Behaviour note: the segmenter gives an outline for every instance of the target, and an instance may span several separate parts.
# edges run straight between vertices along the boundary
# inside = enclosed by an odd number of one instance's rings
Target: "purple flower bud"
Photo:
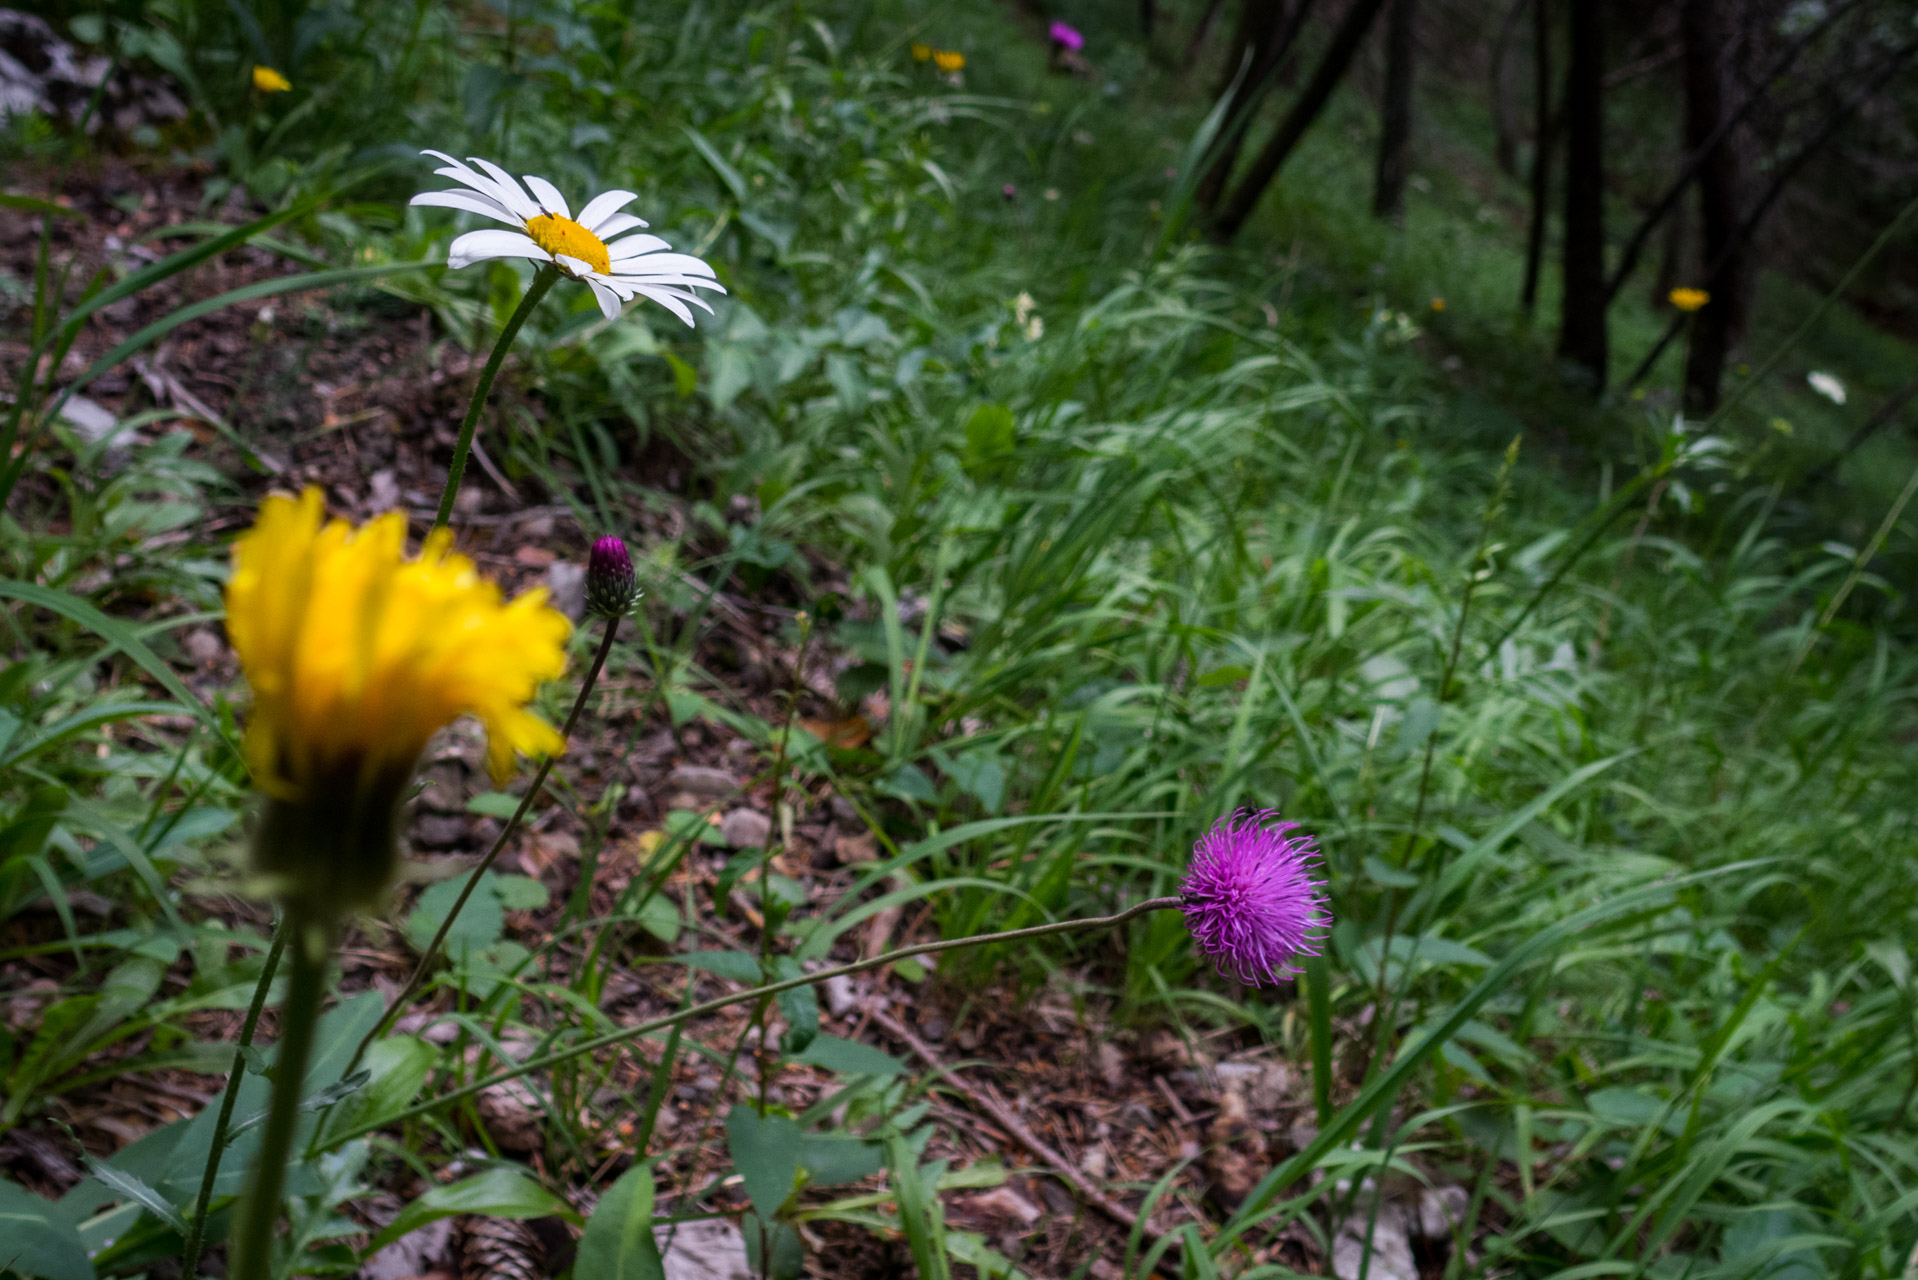
[[[625,616],[639,593],[632,561],[628,550],[622,539],[612,534],[596,539],[590,553],[586,576],[586,599],[589,610],[601,616],[611,618]]]
[[[1049,34],[1052,43],[1068,51],[1077,52],[1083,48],[1084,38],[1082,34],[1064,21],[1055,21],[1050,25]]]
[[[1331,918],[1324,904],[1323,884],[1311,874],[1318,857],[1311,835],[1291,836],[1298,823],[1276,821],[1276,812],[1243,809],[1220,819],[1197,843],[1180,890],[1187,927],[1200,951],[1211,959],[1220,972],[1252,986],[1298,974],[1295,958],[1315,955]]]

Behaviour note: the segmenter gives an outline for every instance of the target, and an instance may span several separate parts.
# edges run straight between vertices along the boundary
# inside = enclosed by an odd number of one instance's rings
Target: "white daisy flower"
[[[1807,374],[1806,381],[1814,391],[1840,406],[1845,405],[1848,397],[1846,387],[1838,378],[1829,373],[1821,371],[1815,371]]]
[[[648,224],[621,209],[638,197],[630,191],[612,190],[592,198],[575,218],[558,190],[546,179],[526,174],[525,187],[498,166],[476,157],[469,158],[482,174],[442,152],[423,151],[447,164],[435,172],[469,188],[422,193],[409,201],[413,205],[451,208],[495,219],[520,230],[483,229],[462,234],[450,246],[448,265],[456,269],[491,258],[516,257],[552,264],[563,274],[587,284],[608,320],[618,317],[623,303],[638,294],[660,304],[691,327],[695,322],[688,304],[713,310],[695,291],[702,289],[725,293],[707,262],[691,255],[666,252],[671,246],[656,235],[625,235]]]

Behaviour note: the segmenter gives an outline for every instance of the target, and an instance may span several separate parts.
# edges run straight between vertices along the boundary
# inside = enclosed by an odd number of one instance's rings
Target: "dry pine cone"
[[[526,1223],[509,1219],[482,1217],[469,1220],[462,1252],[462,1280],[544,1280],[547,1276],[547,1251],[538,1234]]]

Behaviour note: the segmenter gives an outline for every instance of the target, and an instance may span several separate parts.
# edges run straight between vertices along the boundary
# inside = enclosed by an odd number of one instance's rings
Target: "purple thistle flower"
[[[625,616],[639,593],[631,556],[623,540],[613,534],[597,539],[591,550],[586,575],[586,599],[589,609],[600,616],[611,618]]]
[[[1079,31],[1063,21],[1055,21],[1050,25],[1049,34],[1051,42],[1055,45],[1072,52],[1079,52],[1084,47],[1084,37]]]
[[[1319,857],[1310,835],[1290,836],[1299,823],[1276,821],[1276,811],[1242,809],[1222,818],[1197,842],[1180,893],[1187,927],[1200,951],[1212,959],[1220,972],[1248,985],[1275,982],[1300,972],[1293,962],[1299,956],[1317,956],[1323,929],[1331,923],[1321,883],[1311,873]]]

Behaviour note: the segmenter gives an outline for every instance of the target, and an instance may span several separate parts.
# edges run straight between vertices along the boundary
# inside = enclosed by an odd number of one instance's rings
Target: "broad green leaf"
[[[643,1162],[634,1164],[602,1195],[579,1241],[574,1274],[584,1280],[663,1280],[663,1267],[653,1233],[654,1186],[651,1167]]]
[[[577,1223],[578,1215],[559,1197],[553,1194],[527,1173],[511,1166],[497,1165],[481,1173],[447,1186],[435,1187],[409,1204],[366,1245],[368,1256],[414,1230],[442,1218],[459,1215],[479,1215],[517,1219],[557,1216]]]
[[[880,1050],[856,1041],[851,1041],[829,1034],[822,1033],[815,1036],[809,1045],[793,1057],[794,1061],[849,1075],[892,1075],[904,1073],[907,1069],[904,1063]]]
[[[770,1219],[793,1193],[802,1147],[802,1132],[793,1118],[777,1115],[762,1116],[747,1104],[737,1104],[729,1112],[726,1125],[730,1155],[753,1207],[764,1217]]]
[[[876,1173],[885,1167],[885,1152],[882,1145],[844,1134],[806,1134],[802,1143],[801,1162],[812,1183],[824,1186],[842,1185],[859,1181]]]
[[[0,1264],[46,1280],[95,1280],[95,1271],[76,1229],[55,1204],[0,1178],[0,1246]]]

